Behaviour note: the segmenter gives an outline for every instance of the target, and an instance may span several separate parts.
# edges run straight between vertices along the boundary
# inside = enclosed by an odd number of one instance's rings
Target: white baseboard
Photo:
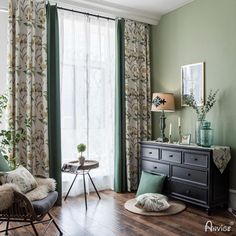
[[[229,190],[229,208],[236,209],[236,190],[230,189]]]

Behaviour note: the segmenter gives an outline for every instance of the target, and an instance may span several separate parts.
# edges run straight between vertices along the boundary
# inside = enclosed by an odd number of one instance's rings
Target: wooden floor
[[[148,235],[155,236],[187,236],[216,235],[236,235],[236,218],[226,211],[220,210],[213,212],[212,216],[208,216],[204,210],[195,208],[188,206],[184,212],[173,216],[151,217],[142,216],[131,213],[124,209],[124,203],[129,199],[133,198],[134,194],[130,193],[126,194],[118,194],[111,191],[102,191],[100,194],[102,199],[99,201],[95,193],[88,195],[88,210],[86,213],[85,209],[83,196],[73,198],[69,197],[63,204],[62,207],[55,207],[51,212],[57,222],[62,230],[65,236],[93,236],[111,236],[115,235],[124,236]],[[232,231],[223,233],[210,233],[206,234],[204,231],[205,222],[209,220],[213,221],[212,222],[214,226],[226,225],[232,225]],[[31,227],[28,227],[9,232],[9,235],[20,236],[26,236],[33,235]],[[54,226],[51,225],[46,235],[53,236],[58,234]],[[43,232],[43,226],[37,225],[37,229]]]

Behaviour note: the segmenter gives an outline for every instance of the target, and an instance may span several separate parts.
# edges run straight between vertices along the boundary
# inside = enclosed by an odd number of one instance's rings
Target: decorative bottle
[[[202,125],[205,121],[205,119],[200,119],[200,118],[196,121],[195,132],[195,143],[200,146],[201,144],[201,137],[200,130],[201,132]]]
[[[213,142],[213,131],[211,127],[211,122],[205,121],[203,122],[202,123],[200,133],[200,142],[201,146],[205,147],[209,147],[212,146]]]

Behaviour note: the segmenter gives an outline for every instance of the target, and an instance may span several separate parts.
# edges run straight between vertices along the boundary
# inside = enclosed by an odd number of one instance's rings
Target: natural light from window
[[[115,22],[110,20],[87,16],[82,14],[67,12],[59,10],[60,58],[61,80],[61,117],[62,155],[62,163],[78,159],[78,155],[76,147],[78,143],[83,143],[87,146],[87,150],[85,154],[86,159],[95,160],[99,161],[99,168],[90,172],[99,190],[102,189],[112,188],[113,184],[114,144],[114,110],[115,54]],[[68,188],[73,179],[73,176],[63,173],[63,187],[64,193]],[[75,184],[70,195],[73,194],[73,189],[78,195],[82,190],[78,186],[83,184]]]

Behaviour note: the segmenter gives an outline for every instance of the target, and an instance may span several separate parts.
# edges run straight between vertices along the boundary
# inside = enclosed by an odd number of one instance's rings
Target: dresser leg
[[[208,216],[210,216],[212,212],[212,209],[210,208],[206,208],[206,209]]]
[[[227,210],[228,208],[228,203],[224,203],[226,204],[223,204],[223,208]]]

